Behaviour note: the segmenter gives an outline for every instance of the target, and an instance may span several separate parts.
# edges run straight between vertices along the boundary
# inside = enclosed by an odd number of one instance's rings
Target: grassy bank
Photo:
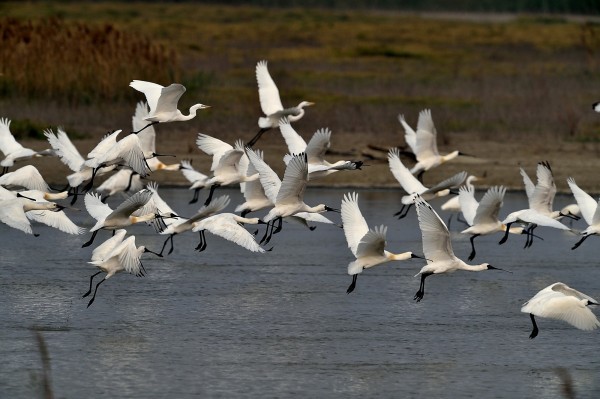
[[[366,136],[375,144],[402,145],[396,114],[403,113],[415,125],[418,112],[425,107],[432,108],[443,148],[457,143],[534,140],[542,149],[565,142],[580,143],[584,149],[600,140],[600,119],[591,110],[591,103],[599,100],[600,24],[573,22],[564,18],[527,16],[488,22],[425,18],[412,13],[259,8],[189,4],[133,4],[89,3],[83,4],[1,3],[0,10],[7,24],[42,25],[42,21],[55,17],[63,31],[113,32],[106,40],[113,52],[101,53],[93,40],[88,48],[84,37],[57,32],[64,50],[39,45],[28,58],[2,57],[2,115],[17,120],[30,119],[34,125],[61,126],[80,137],[95,139],[110,129],[128,128],[135,101],[141,97],[127,86],[131,79],[149,79],[166,85],[175,79],[189,88],[180,103],[182,110],[199,101],[214,106],[191,122],[161,126],[161,131],[180,133],[182,152],[194,152],[194,135],[199,131],[232,140],[239,137],[249,140],[257,129],[256,121],[260,113],[254,71],[257,60],[266,59],[287,107],[306,99],[317,103],[296,126],[306,136],[320,127],[330,126],[340,147],[351,147],[352,136]],[[65,89],[29,91],[20,87],[12,70],[19,70],[18,65],[44,77],[43,86],[57,88],[81,69],[86,71]],[[15,40],[8,43],[23,53],[23,41]],[[16,51],[6,44],[1,51],[8,53]],[[94,89],[97,80],[103,82],[101,91]],[[42,30],[42,39],[51,36]]]

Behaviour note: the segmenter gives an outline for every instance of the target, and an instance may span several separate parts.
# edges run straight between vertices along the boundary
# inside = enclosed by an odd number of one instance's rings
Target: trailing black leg
[[[247,146],[251,148],[260,138],[264,132],[265,132],[270,129],[268,128],[261,128],[255,136],[248,142]]]
[[[579,247],[590,235],[584,235],[578,242],[574,244],[574,245],[571,249],[573,250]]]
[[[134,175],[138,174],[137,172],[133,171],[132,170],[129,177],[127,186],[124,191],[127,192],[131,189],[132,183],[132,182]]]
[[[81,297],[84,298],[90,295],[91,294],[92,286],[92,282],[94,277],[99,274],[103,272],[101,271],[98,272],[94,274],[90,277],[90,283],[89,290]]]
[[[133,131],[130,133],[134,134],[137,134],[144,130],[145,129],[153,125],[158,123],[159,122],[156,121],[152,122],[148,124],[141,129],[137,131]]]
[[[355,288],[358,274],[354,274],[352,277],[352,282],[348,288],[347,289],[346,293],[348,294],[352,292]]]
[[[475,234],[470,237],[471,247],[472,245],[472,250],[468,258],[469,261],[473,260],[476,254],[476,252],[474,244],[474,239],[480,235],[481,234]]]
[[[259,244],[263,244],[269,235],[269,231],[270,227],[274,222],[274,220],[270,220],[272,221],[267,222],[265,233],[261,239],[259,243]]]
[[[99,285],[103,283],[107,279],[102,279],[101,281],[97,283],[95,288],[93,296],[89,302],[87,306],[88,307],[94,302]]]
[[[215,184],[211,186],[210,190],[209,195],[204,204],[206,206],[208,206],[212,200],[212,199],[214,192],[219,185],[220,184]]]
[[[530,313],[530,318],[532,322],[533,328],[533,329],[529,337],[530,339],[534,339],[538,334],[539,330],[535,320],[534,315]]]
[[[424,273],[422,274],[421,275],[421,279],[419,291],[416,293],[413,299],[419,302],[423,299],[424,295],[424,293],[425,279],[430,275],[434,273]]]
[[[502,239],[500,240],[499,245],[504,244],[507,240],[509,234],[510,226],[513,224],[511,223],[507,223],[505,227],[505,233]]]
[[[189,203],[189,204],[196,203],[198,201],[199,197],[199,193],[201,189],[202,188],[196,188],[194,191],[194,195],[192,199]]]
[[[82,248],[90,246],[93,242],[99,230],[95,230],[97,231],[94,231],[89,241],[83,244],[82,247]]]

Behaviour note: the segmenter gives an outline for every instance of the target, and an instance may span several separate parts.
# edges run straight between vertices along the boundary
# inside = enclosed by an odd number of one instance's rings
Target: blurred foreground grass
[[[98,137],[109,129],[128,128],[136,99],[143,98],[127,85],[133,79],[149,80],[166,85],[176,80],[189,88],[179,104],[182,110],[199,101],[213,107],[198,118],[170,129],[205,133],[229,139],[252,137],[260,111],[254,74],[255,62],[266,58],[286,107],[304,100],[317,102],[297,126],[305,136],[320,127],[329,126],[335,132],[364,134],[399,141],[397,115],[403,112],[410,124],[415,124],[419,109],[431,107],[443,144],[450,144],[455,134],[471,135],[478,140],[516,139],[528,135],[568,141],[600,141],[600,120],[591,111],[591,103],[600,100],[600,23],[574,22],[562,17],[525,16],[489,22],[425,18],[412,13],[291,9],[265,9],[256,7],[212,6],[194,4],[58,3],[0,3],[2,42],[0,53],[0,104],[3,117],[32,120],[32,124],[50,127],[60,125],[80,136]]]

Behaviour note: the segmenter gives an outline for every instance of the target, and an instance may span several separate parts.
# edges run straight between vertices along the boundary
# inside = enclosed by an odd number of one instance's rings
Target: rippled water
[[[531,328],[529,317],[519,312],[521,304],[550,283],[561,281],[594,297],[600,297],[600,270],[597,263],[598,238],[591,238],[575,251],[570,250],[576,236],[540,228],[536,232],[545,238],[523,251],[524,236],[511,236],[505,245],[498,246],[499,236],[477,238],[477,261],[512,270],[513,274],[495,271],[429,277],[423,302],[412,301],[420,280],[413,277],[424,263],[417,259],[372,268],[359,276],[355,293],[344,293],[352,278],[346,274],[346,264],[353,259],[339,227],[320,225],[314,232],[288,223],[273,240],[274,251],[255,255],[207,233],[208,249],[201,254],[193,250],[199,238],[195,232],[175,236],[175,253],[161,260],[145,253],[144,264],[148,272],[144,279],[121,273],[100,286],[95,303],[86,309],[87,299],[81,298],[95,269],[87,264],[92,248],[81,249],[89,234],[74,238],[39,225],[37,239],[0,225],[2,249],[0,272],[0,398],[28,398],[40,396],[42,365],[33,330],[39,328],[50,353],[52,385],[56,397],[133,398],[242,397],[284,397],[301,394],[305,397],[444,397],[563,398],[563,378],[570,378],[578,397],[598,397],[600,390],[600,358],[597,332],[582,332],[562,322],[537,318],[541,333],[534,341],[528,338]],[[388,249],[397,252],[412,250],[421,254],[420,234],[413,209],[404,221],[393,219],[400,195],[398,191],[374,190],[360,192],[360,206],[370,225],[388,224]],[[162,189],[161,194],[182,216],[197,209],[187,204],[192,192],[182,189]],[[339,207],[344,190],[308,190],[307,202]],[[137,243],[158,251],[164,241],[147,226],[137,226],[129,230],[137,235]],[[507,194],[502,215],[526,205],[523,193]],[[453,232],[454,250],[463,260],[470,252],[469,238]],[[93,220],[83,211],[72,218],[90,228]],[[556,207],[571,201],[566,197],[557,197]],[[103,231],[98,234],[96,246],[110,234]],[[223,189],[233,197],[233,204],[239,201],[239,193]]]

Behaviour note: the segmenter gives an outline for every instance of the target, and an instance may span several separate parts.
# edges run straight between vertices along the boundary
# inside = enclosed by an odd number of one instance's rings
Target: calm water
[[[477,238],[477,261],[512,270],[513,274],[495,271],[429,277],[424,300],[417,304],[412,299],[420,283],[414,276],[424,264],[419,260],[397,262],[368,270],[359,276],[355,293],[344,293],[352,278],[346,274],[346,264],[353,259],[340,228],[322,225],[313,231],[287,223],[282,232],[273,238],[273,252],[255,255],[207,233],[208,249],[202,254],[193,250],[199,238],[196,232],[175,236],[175,252],[161,260],[145,253],[144,264],[149,274],[143,279],[121,273],[100,286],[95,303],[86,309],[87,300],[81,298],[95,269],[88,263],[92,248],[81,249],[89,234],[75,238],[38,225],[38,239],[0,225],[2,248],[0,281],[0,398],[39,398],[42,367],[33,328],[41,329],[51,357],[51,378],[56,398],[92,397],[96,398],[287,397],[300,393],[305,397],[438,397],[563,398],[561,370],[567,371],[578,397],[600,397],[600,347],[597,332],[583,332],[555,320],[538,319],[540,334],[534,341],[528,338],[531,328],[529,317],[519,312],[521,304],[550,283],[562,281],[596,298],[600,297],[600,269],[597,263],[598,238],[590,238],[576,252],[569,249],[578,238],[568,234],[539,228],[536,232],[545,238],[523,251],[524,236],[511,236],[506,244],[499,247],[500,236]],[[390,216],[398,209],[399,191],[360,191],[360,205],[370,225],[388,224],[388,249],[399,253],[410,249],[421,254],[420,235],[414,210],[401,222]],[[182,215],[191,214],[198,206],[187,205],[192,193],[183,189],[162,190],[161,195]],[[338,207],[345,190],[308,190],[306,201]],[[159,251],[164,237],[156,236],[148,226],[131,228],[140,244]],[[525,195],[508,194],[501,216],[525,206]],[[453,232],[454,249],[458,256],[466,258],[471,250],[468,238]],[[84,211],[72,217],[88,228],[93,222]],[[223,189],[233,197],[232,204],[239,203],[239,193]],[[557,197],[556,207],[567,204],[569,197]],[[110,236],[102,230],[94,246]],[[442,202],[432,203],[438,210]]]

